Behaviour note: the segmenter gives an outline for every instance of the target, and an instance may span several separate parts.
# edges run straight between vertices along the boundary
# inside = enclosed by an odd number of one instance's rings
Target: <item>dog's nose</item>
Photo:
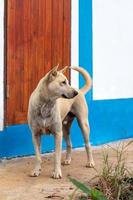
[[[75,90],[74,92],[74,96],[77,96],[78,94],[79,93]]]

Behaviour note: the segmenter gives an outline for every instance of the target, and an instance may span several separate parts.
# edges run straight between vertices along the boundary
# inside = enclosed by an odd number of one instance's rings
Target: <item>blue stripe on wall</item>
[[[90,74],[92,77],[92,0],[79,0],[79,65],[85,68]],[[86,96],[87,100],[93,99],[92,98],[92,89]],[[81,88],[83,84],[84,86],[84,80],[82,76],[80,76],[80,86]]]
[[[91,129],[91,133],[90,140],[92,145],[98,145],[113,141],[116,141],[121,139],[132,138],[133,136],[133,99],[124,99],[122,100],[116,100],[90,101],[89,104],[90,117],[89,115]],[[34,155],[34,150],[32,142],[31,133],[27,124],[23,125],[10,126],[4,129],[4,131],[0,132],[0,157],[11,157],[29,155]],[[72,142],[74,148],[84,146],[83,138],[80,130],[77,124],[76,119],[72,126],[71,135]],[[49,152],[53,151],[54,147],[54,140],[53,136],[42,136],[42,152]],[[63,149],[65,149],[65,143],[63,140]]]
[[[33,147],[31,133],[29,128],[27,124],[23,124],[25,125],[18,125],[10,126],[5,128],[4,131],[0,132],[0,158],[5,157],[11,157],[22,156],[33,155],[34,153],[34,149]],[[83,139],[81,134],[80,136],[79,126],[78,128],[77,123],[74,123],[72,129],[71,137],[73,144],[73,146],[74,148],[83,146],[84,144]],[[41,145],[43,154],[45,152],[50,152],[54,150],[54,137],[52,136],[42,136],[42,143]],[[62,146],[64,150],[65,148],[65,144],[64,140]]]
[[[92,143],[96,145],[102,144],[114,141],[123,139],[132,138],[133,136],[133,99],[119,99],[117,100],[110,100],[94,101],[90,101],[90,105],[89,109],[90,113],[90,117],[91,135]]]

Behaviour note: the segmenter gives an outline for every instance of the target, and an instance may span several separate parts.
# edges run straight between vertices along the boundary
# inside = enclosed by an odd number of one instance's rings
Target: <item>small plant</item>
[[[68,179],[77,187],[75,188],[77,188],[70,197],[70,200],[76,199],[75,198],[75,196],[78,189],[79,189],[88,196],[79,198],[77,199],[84,200],[88,200],[86,199],[95,200],[133,200],[133,172],[127,167],[126,162],[126,157],[127,149],[133,142],[133,140],[128,143],[128,144],[124,145],[124,143],[119,143],[119,145],[115,148],[111,146],[109,146],[108,151],[104,149],[103,154],[103,159],[102,168],[101,172],[94,168],[97,174],[90,182],[89,180],[89,185],[91,185],[91,187],[89,187],[75,179],[71,178]],[[116,162],[115,160],[113,164],[110,160],[110,156],[109,151],[112,150],[115,152],[115,156]]]
[[[108,199],[109,200],[133,200],[133,173],[126,165],[126,153],[127,149],[133,142],[133,141],[130,141],[128,144],[124,145],[124,143],[120,143],[116,149],[110,146],[108,147],[114,151],[116,156],[116,160],[115,164],[110,162],[109,159],[109,153],[106,151],[103,152],[103,164],[101,173],[100,175],[98,171],[98,181],[95,186],[95,188],[96,188],[103,192],[104,194]]]
[[[80,200],[87,199],[88,199],[89,196],[92,200],[107,200],[107,199],[103,194],[103,193],[96,189],[93,189],[88,187],[84,184],[77,180],[73,178],[69,178],[69,179],[76,187],[77,188],[70,197],[70,200],[74,199],[74,196],[77,190],[78,189],[79,189],[88,196],[86,197],[81,197]]]

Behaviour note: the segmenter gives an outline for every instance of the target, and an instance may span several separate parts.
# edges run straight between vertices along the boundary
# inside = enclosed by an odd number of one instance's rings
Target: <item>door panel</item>
[[[7,79],[7,87],[6,110],[6,124],[15,124],[26,123],[27,119],[27,112],[29,96],[36,86],[39,80],[54,66],[59,63],[61,66],[70,65],[71,36],[71,0],[37,0],[8,0],[7,3],[7,37],[6,35],[7,41],[7,65],[6,69]],[[69,78],[69,71],[67,75]]]

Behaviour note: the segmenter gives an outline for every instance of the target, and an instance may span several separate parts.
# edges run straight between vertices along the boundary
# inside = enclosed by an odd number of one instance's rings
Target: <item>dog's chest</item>
[[[49,131],[49,132],[51,131],[51,127],[57,123],[58,121],[58,117],[57,117],[58,115],[56,107],[56,105],[50,102],[46,104],[44,104],[41,108],[41,114],[43,122],[43,129],[44,127],[47,132]]]
[[[55,114],[56,108],[55,104],[51,103],[53,102],[49,102],[46,104],[42,105],[41,109],[41,113],[42,117],[44,120],[45,121],[53,120],[51,119],[53,118]]]

